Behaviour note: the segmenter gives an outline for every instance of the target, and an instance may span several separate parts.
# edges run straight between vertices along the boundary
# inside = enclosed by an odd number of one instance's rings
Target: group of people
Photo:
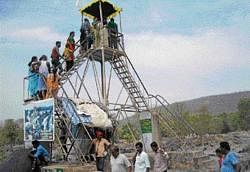
[[[60,59],[64,57],[66,63],[66,67],[65,71],[69,71],[72,67],[74,64],[74,60],[75,42],[74,37],[75,33],[74,32],[70,32],[70,34],[68,38],[66,43],[65,48],[63,55],[60,54],[59,48],[61,47],[61,42],[56,40],[56,44],[53,48],[51,54],[51,65],[46,55],[42,55],[39,59],[39,61],[37,56],[33,56],[28,64],[29,69],[28,76],[28,88],[29,96],[32,98],[36,98],[37,100],[41,100],[53,97],[56,97],[58,89],[59,89],[59,76],[63,71],[62,65],[60,61]]]
[[[46,98],[47,90],[46,83],[44,78],[46,77],[46,79],[51,71],[50,64],[47,60],[47,56],[46,55],[42,55],[39,59],[39,61],[37,56],[33,56],[31,59],[31,60],[28,65],[29,67],[29,73],[28,77],[29,83],[28,87],[29,95],[32,97],[39,97],[37,98],[42,99]]]
[[[216,155],[219,157],[218,161],[219,171],[224,172],[240,172],[241,170],[240,162],[238,157],[236,153],[232,151],[231,150],[230,146],[228,142],[220,142],[220,146],[219,148],[215,150]]]
[[[59,85],[58,83],[60,74],[68,71],[73,67],[75,58],[74,53],[76,49],[75,35],[75,31],[71,31],[67,39],[63,53],[62,55],[59,50],[61,46],[61,41],[56,41],[55,47],[53,47],[51,54],[51,66],[46,55],[42,55],[38,60],[38,56],[33,56],[28,64],[29,68],[28,79],[29,83],[28,88],[29,96],[32,98],[36,98],[40,100],[56,96]],[[112,17],[109,22],[102,23],[107,27],[101,28],[100,19],[95,19],[91,25],[88,19],[85,18],[80,30],[81,33],[80,38],[80,54],[87,50],[91,48],[91,46],[98,47],[101,41],[108,42],[108,46],[113,48],[117,48],[117,40],[118,28]],[[62,64],[60,61],[62,58],[65,62],[65,69],[62,68]]]
[[[108,23],[106,19],[103,19],[103,26],[105,27],[102,27],[100,19],[96,18],[93,21],[91,25],[90,22],[86,17],[84,20],[84,21],[81,26],[80,31],[81,35],[80,36],[81,52],[86,51],[86,50],[91,48],[92,45],[96,48],[100,46],[101,43],[110,47],[113,48],[117,49],[117,43],[118,27],[113,18],[112,17]]]
[[[33,56],[30,61],[28,65],[29,66],[29,70],[28,81],[29,81],[28,86],[29,97],[34,98],[37,100],[41,100],[55,96],[59,87],[58,80],[59,80],[59,76],[57,74],[57,68],[53,68],[51,72],[51,69],[50,64],[47,60],[47,56],[43,55],[38,60],[37,56]]]
[[[148,155],[147,153],[143,151],[143,144],[142,142],[138,142],[135,144],[136,152],[134,156],[130,162],[127,157],[119,152],[119,147],[116,145],[111,145],[111,143],[103,137],[103,133],[99,131],[96,133],[96,137],[97,138],[93,139],[92,144],[95,145],[96,163],[97,172],[98,171],[105,171],[105,161],[107,161],[107,157],[108,151],[109,149],[111,154],[110,158],[110,162],[111,172],[132,172],[132,169],[134,169],[134,172],[149,172],[150,168],[150,164]],[[168,157],[167,153],[162,149],[160,148],[156,142],[152,142],[151,145],[152,150],[155,151],[153,172],[166,172],[168,167],[167,165]]]
[[[105,161],[108,149],[110,150],[111,154],[110,158],[111,172],[132,172],[132,169],[134,169],[134,172],[149,172],[151,167],[150,168],[150,163],[148,154],[143,151],[143,142],[138,142],[135,144],[136,152],[131,162],[128,159],[124,154],[119,153],[119,147],[116,145],[111,145],[107,140],[103,138],[103,133],[97,133],[97,138],[91,142],[95,145],[96,157],[96,166],[98,171],[105,171]],[[228,142],[220,142],[220,148],[216,149],[216,154],[219,158],[218,163],[220,172],[240,172],[241,168],[239,159],[236,153],[232,151]],[[169,157],[167,153],[161,148],[160,148],[156,142],[152,142],[150,145],[154,153],[153,168],[152,172],[167,172],[168,166]]]
[[[107,164],[110,163],[111,172],[132,172],[132,170],[135,172],[149,172],[150,166],[149,157],[147,153],[143,151],[143,142],[138,142],[135,144],[136,152],[134,156],[131,161],[127,158],[124,154],[120,153],[118,145],[112,145],[108,140],[104,138],[104,135],[102,131],[96,131],[96,138],[92,140],[91,144],[94,146],[95,155],[96,161],[96,167],[97,171],[107,171],[108,167]],[[49,154],[45,147],[41,145],[39,141],[36,140],[32,142],[34,149],[29,155],[33,165],[33,169],[35,169],[42,165],[47,165],[49,161]],[[164,150],[160,148],[156,142],[152,142],[151,145],[152,150],[155,152],[154,161],[154,165],[153,172],[166,172],[168,167],[167,164],[168,155]]]
[[[138,142],[135,144],[136,152],[131,161],[123,154],[119,152],[119,147],[116,145],[112,145],[109,141],[105,139],[102,131],[96,131],[96,138],[92,140],[91,144],[95,146],[96,167],[97,171],[106,171],[107,167],[105,165],[108,160],[108,152],[110,152],[110,156],[109,163],[110,161],[111,172],[132,172],[132,170],[135,172],[149,172],[151,167],[150,164],[149,157],[147,153],[143,151],[143,142]],[[216,154],[219,158],[218,163],[220,168],[219,171],[222,172],[240,172],[241,168],[239,160],[235,152],[231,151],[230,146],[228,142],[220,142],[220,148],[216,149]],[[169,158],[167,154],[164,150],[160,148],[156,142],[152,142],[151,147],[154,153],[155,153],[153,161],[154,161],[153,172],[167,172],[168,167],[167,163]],[[48,164],[49,160],[49,154],[47,150],[41,145],[39,141],[36,140],[32,142],[34,149],[29,155],[32,161],[34,166],[33,168],[37,168],[38,165],[44,165]]]

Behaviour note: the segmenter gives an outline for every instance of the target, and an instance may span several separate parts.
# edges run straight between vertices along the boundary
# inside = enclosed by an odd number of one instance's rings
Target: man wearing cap
[[[104,166],[105,158],[107,154],[107,150],[110,145],[110,143],[104,138],[103,137],[103,132],[101,131],[97,131],[96,133],[96,137],[97,138],[93,139],[92,144],[96,145],[95,146],[96,162],[97,171],[104,171]]]

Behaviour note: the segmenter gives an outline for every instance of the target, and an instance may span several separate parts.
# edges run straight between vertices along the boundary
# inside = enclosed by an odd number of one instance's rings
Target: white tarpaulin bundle
[[[110,119],[108,118],[108,114],[101,109],[100,107],[93,103],[84,101],[85,100],[79,99],[72,99],[75,104],[76,104],[77,112],[79,115],[82,114],[90,115],[92,119],[92,121],[91,121],[95,128],[96,127],[112,127],[112,123]]]

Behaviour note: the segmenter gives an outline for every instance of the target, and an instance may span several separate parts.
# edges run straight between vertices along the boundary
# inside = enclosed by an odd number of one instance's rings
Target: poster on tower
[[[53,141],[54,139],[54,99],[47,99],[45,100],[37,101],[24,105],[24,141],[30,141],[34,140],[45,141]]]

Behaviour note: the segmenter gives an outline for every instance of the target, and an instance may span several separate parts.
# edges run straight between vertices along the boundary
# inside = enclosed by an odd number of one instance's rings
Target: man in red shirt
[[[63,69],[62,68],[60,61],[60,59],[62,56],[59,51],[60,46],[61,48],[61,43],[60,41],[56,41],[56,46],[52,49],[51,58],[52,59],[51,62],[53,66],[53,68],[59,68],[59,74],[61,73]]]

